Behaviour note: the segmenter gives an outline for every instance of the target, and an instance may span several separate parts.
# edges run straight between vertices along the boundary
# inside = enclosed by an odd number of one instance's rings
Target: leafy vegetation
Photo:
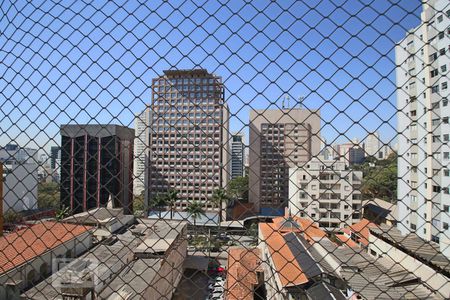
[[[363,174],[363,182],[361,187],[361,191],[364,199],[375,198],[379,198],[392,203],[396,203],[397,193],[397,153],[392,153],[386,160],[368,160],[362,165],[354,169],[362,170]]]
[[[249,181],[248,176],[244,176],[246,177],[237,177],[231,180],[228,184],[227,189],[228,195],[229,195],[231,199],[240,201],[241,202],[248,202],[249,186]]]
[[[12,224],[20,222],[22,219],[22,215],[18,212],[15,211],[11,209],[8,209],[3,215],[5,225],[6,224]]]
[[[227,193],[223,188],[220,188],[214,191],[212,198],[212,201],[215,205],[219,207],[219,225],[221,224],[222,220],[223,204],[227,204],[229,200],[229,197]]]
[[[205,211],[203,207],[203,204],[197,201],[192,201],[186,209],[186,211],[193,220],[194,221],[194,225],[196,225],[196,220],[200,218],[203,215],[205,215]]]
[[[60,205],[60,191],[59,184],[54,182],[40,182],[38,185],[38,207],[41,208],[45,208],[58,209]]]

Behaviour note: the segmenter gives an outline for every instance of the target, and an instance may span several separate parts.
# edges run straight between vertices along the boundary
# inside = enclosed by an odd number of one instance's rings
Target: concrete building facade
[[[214,211],[218,209],[210,202],[213,192],[220,187],[226,187],[230,176],[229,147],[229,115],[228,108],[224,100],[224,88],[221,77],[214,75],[203,69],[192,70],[166,70],[163,75],[153,79],[152,84],[153,91],[151,109],[153,115],[150,125],[151,131],[150,136],[149,191],[148,200],[171,189],[178,191],[179,200],[175,205],[175,209],[184,210],[193,201],[199,201],[204,204],[206,210]]]
[[[318,223],[320,227],[332,230],[341,227],[352,224],[361,219],[361,211],[362,199],[360,190],[363,176],[361,171],[355,171],[347,169],[344,161],[322,161],[317,159],[313,159],[304,167],[298,167],[290,168],[289,172],[289,209],[292,214],[304,218],[308,218]]]
[[[9,161],[11,162],[3,165],[3,213],[9,211],[20,212],[25,210],[36,209],[38,208],[37,202],[38,196],[38,165],[35,163],[19,163]]]
[[[132,213],[132,191],[134,130],[129,128],[117,125],[62,125],[60,131],[62,139],[61,146],[61,178],[60,199],[62,205],[69,207],[72,213],[77,213],[98,207],[105,207],[110,198],[114,207],[123,207],[126,215]]]
[[[450,24],[450,11],[447,0],[424,1],[421,17],[421,25],[407,32],[406,37],[396,45],[396,64],[398,123],[398,156],[398,211],[399,215],[398,225],[403,234],[413,231],[426,240],[430,240],[439,243],[443,253],[450,257],[450,171],[449,167],[450,149],[448,144],[450,128],[449,122],[450,108],[448,104],[449,91],[447,74],[450,68],[449,49],[450,38],[447,31]]]
[[[316,157],[320,152],[320,112],[316,110],[297,109],[269,110],[251,110],[250,116],[249,159],[249,199],[257,213],[268,214],[284,214],[284,208],[288,205],[288,184],[289,168],[306,164],[312,157]]]
[[[244,138],[242,134],[236,133],[231,136],[231,179],[244,176],[244,152],[245,148],[244,143]]]
[[[147,108],[135,117],[135,133],[136,137],[134,141],[134,164],[133,191],[134,195],[139,195],[145,190],[146,176],[146,171],[148,164],[149,142],[149,133],[150,111],[150,107],[145,107]]]

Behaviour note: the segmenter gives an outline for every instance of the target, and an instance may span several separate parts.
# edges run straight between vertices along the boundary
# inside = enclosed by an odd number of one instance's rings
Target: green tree
[[[393,152],[387,159],[373,162],[376,166],[370,166],[366,163],[360,168],[363,172],[363,182],[361,187],[361,191],[364,198],[379,198],[391,202],[396,202],[397,190],[397,155]]]
[[[165,195],[158,193],[151,198],[150,203],[150,207],[159,211],[159,215],[161,218],[161,209],[167,205],[167,198]]]
[[[223,208],[223,204],[227,204],[229,200],[229,198],[227,192],[222,188],[218,188],[220,189],[215,190],[212,197],[212,202],[217,206],[219,206],[219,227],[222,221]]]
[[[194,227],[196,224],[196,220],[200,218],[202,215],[205,216],[205,211],[203,207],[203,204],[197,201],[194,201],[189,204],[185,211],[189,214],[187,215],[193,219],[194,223]]]
[[[3,215],[5,225],[6,224],[13,224],[21,221],[22,219],[22,215],[18,212],[15,211],[11,209],[8,209]]]
[[[58,209],[60,205],[60,188],[58,183],[50,182],[40,182],[38,185],[38,207],[41,208],[49,208]]]
[[[166,195],[167,204],[170,206],[170,217],[172,220],[173,216],[173,207],[178,199],[178,191],[172,189],[168,191]]]
[[[249,180],[248,176],[244,176],[246,177],[237,177],[233,179],[228,183],[227,188],[228,195],[234,200],[237,200],[241,202],[248,202],[249,186]]]
[[[144,190],[140,195],[135,195],[133,201],[133,210],[135,215],[139,212],[143,212],[145,208],[144,202],[145,200]]]

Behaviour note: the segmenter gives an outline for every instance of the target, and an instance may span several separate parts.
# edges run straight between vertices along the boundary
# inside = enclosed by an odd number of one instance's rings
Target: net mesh
[[[0,299],[236,299],[450,299],[449,229],[450,213],[448,76],[450,41],[450,4],[445,0],[423,1],[221,1],[35,1],[1,1],[0,6],[0,158],[3,182],[0,189],[2,211],[0,246]]]

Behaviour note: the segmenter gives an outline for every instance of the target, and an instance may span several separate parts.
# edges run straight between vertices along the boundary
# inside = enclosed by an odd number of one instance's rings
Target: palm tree
[[[189,217],[193,217],[192,218],[194,222],[194,227],[196,224],[196,220],[202,216],[202,215],[206,216],[205,211],[203,207],[202,203],[201,203],[197,201],[192,201],[186,209],[185,211],[188,213]]]
[[[160,194],[156,194],[152,199],[151,202],[151,206],[157,209],[158,209],[159,213],[159,217],[161,217],[161,207],[163,207],[167,205],[167,198]]]
[[[227,193],[224,188],[220,188],[216,190],[215,191],[212,197],[212,201],[214,204],[219,206],[219,227],[222,221],[223,205],[223,203],[227,204],[230,198],[229,197]]]
[[[166,195],[167,204],[170,206],[170,217],[172,220],[173,216],[173,206],[176,202],[178,199],[178,191],[172,189],[168,191]]]

